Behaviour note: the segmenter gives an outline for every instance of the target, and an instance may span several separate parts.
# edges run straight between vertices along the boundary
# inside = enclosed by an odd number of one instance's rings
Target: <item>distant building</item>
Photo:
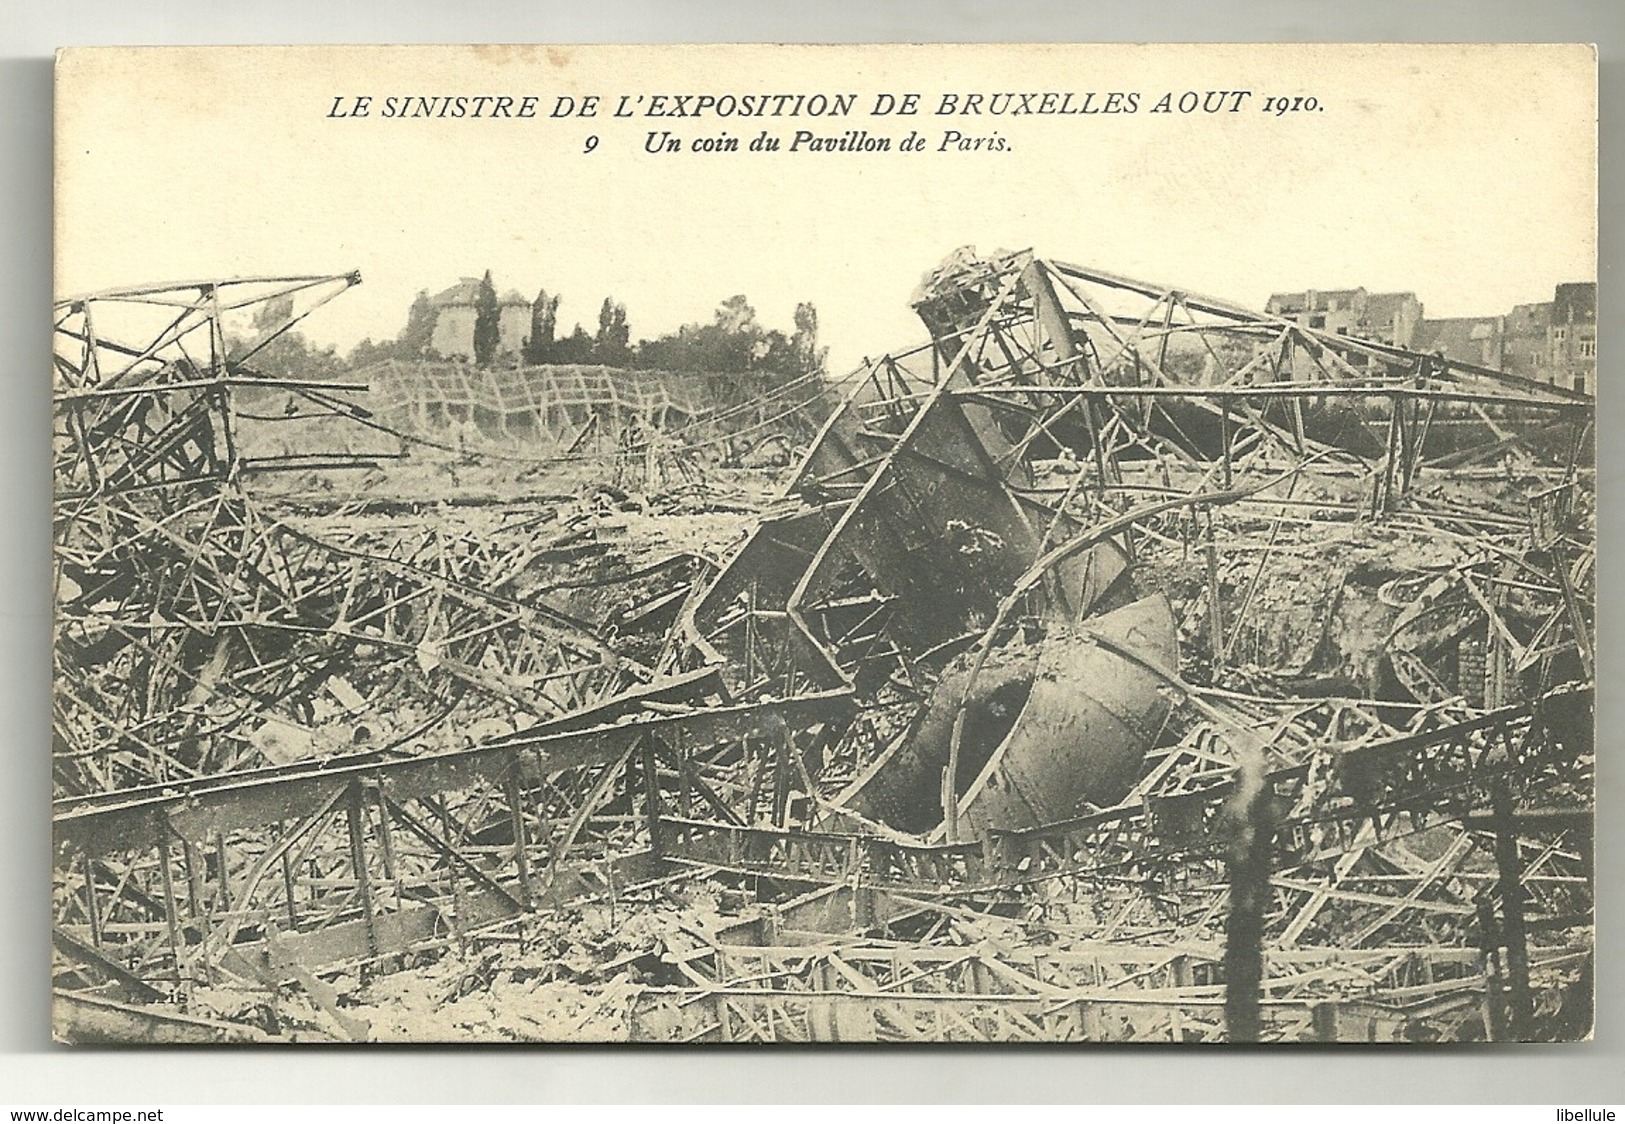
[[[1424,319],[1415,341],[1415,350],[1438,354],[1461,362],[1498,369],[1503,369],[1507,334],[1506,316]]]
[[[1597,324],[1595,283],[1581,282],[1556,285],[1547,333],[1551,377],[1545,380],[1592,394],[1596,393],[1596,364]]]
[[[1361,326],[1369,331],[1368,337],[1397,347],[1413,348],[1416,335],[1423,320],[1423,306],[1413,292],[1371,293],[1367,299],[1366,313]]]
[[[1308,328],[1410,348],[1423,318],[1423,307],[1413,292],[1370,293],[1362,287],[1350,290],[1308,291],[1272,294],[1266,306],[1267,312]]]
[[[1592,282],[1557,284],[1552,302],[1517,305],[1505,316],[1423,320],[1414,349],[1441,354],[1463,362],[1490,367],[1552,385],[1594,394],[1596,387],[1596,286]]]
[[[1510,373],[1545,382],[1554,382],[1550,343],[1548,336],[1553,305],[1549,302],[1516,305],[1506,317],[1500,362],[1494,365]]]
[[[475,356],[473,343],[481,279],[464,277],[457,284],[430,298],[437,314],[430,347],[446,358]],[[499,297],[499,352],[520,353],[528,337],[531,317],[531,303],[514,289]]]
[[[1557,284],[1552,302],[1517,305],[1506,315],[1427,319],[1414,293],[1368,293],[1364,288],[1272,294],[1265,311],[1308,328],[1367,339],[1500,370],[1553,385],[1595,394],[1596,383],[1596,286],[1591,281]],[[1358,355],[1349,361],[1360,367]]]

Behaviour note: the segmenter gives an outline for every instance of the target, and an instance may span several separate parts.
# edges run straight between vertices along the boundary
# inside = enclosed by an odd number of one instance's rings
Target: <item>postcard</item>
[[[1429,1043],[1586,1040],[1593,1026],[1596,270],[1596,54],[1584,45],[86,47],[57,57],[53,415],[53,983],[55,1036],[67,1043]]]

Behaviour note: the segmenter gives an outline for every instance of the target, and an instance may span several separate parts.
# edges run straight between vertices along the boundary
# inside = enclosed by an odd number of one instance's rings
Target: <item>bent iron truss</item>
[[[268,515],[244,480],[259,471],[367,459],[305,450],[256,461],[236,441],[237,396],[274,387],[334,419],[381,425],[360,383],[262,379],[252,368],[257,349],[352,283],[355,275],[146,286],[59,303],[55,387],[55,929],[64,1020],[83,1039],[131,1025],[216,1041],[178,1007],[198,985],[227,978],[275,997],[296,986],[355,1038],[367,1033],[325,983],[338,968],[396,969],[407,955],[479,940],[569,904],[700,877],[753,879],[764,906],[732,931],[666,942],[682,978],[643,991],[628,1012],[630,1036],[645,1039],[1208,1039],[1235,1034],[1223,984],[1237,978],[1237,840],[1248,822],[1266,838],[1255,1034],[1284,1039],[1413,1033],[1522,1037],[1589,960],[1592,538],[1583,506],[1592,399],[1481,368],[1306,328],[1208,298],[1022,254],[950,261],[917,295],[931,343],[866,364],[746,543],[688,597],[658,653],[642,657],[517,582],[543,537],[494,545],[433,526],[327,532]],[[1259,606],[1277,587],[1271,562],[1332,535],[1437,552],[1421,576],[1384,578],[1385,635],[1367,651],[1338,651],[1332,601],[1317,645],[1287,653]],[[1118,721],[1111,751],[1133,763],[1123,787],[1049,805],[978,798],[989,786],[1090,768],[1101,725],[1069,726],[1031,677],[1087,666]],[[988,934],[1016,910],[1074,918],[1080,901],[1097,916],[1063,956],[998,944],[948,951],[930,933]],[[1457,486],[1514,452],[1540,483],[1522,514],[1465,501]],[[1148,595],[1178,602],[1167,644],[1149,645],[1107,623]],[[234,354],[227,325],[267,305],[284,312]],[[1017,737],[999,715],[1031,697]],[[876,938],[927,933],[906,949]]]

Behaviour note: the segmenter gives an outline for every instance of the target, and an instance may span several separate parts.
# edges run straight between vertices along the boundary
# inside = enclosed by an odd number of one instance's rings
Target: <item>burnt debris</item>
[[[867,363],[836,387],[814,379],[725,394],[715,379],[569,367],[486,372],[407,363],[322,381],[261,377],[256,351],[360,278],[347,275],[153,285],[59,302],[55,367],[55,976],[58,1035],[70,1041],[511,1040],[770,1041],[1430,1041],[1579,1038],[1589,1033],[1592,948],[1593,400],[1586,395],[1026,253],[951,257],[914,296],[929,342]]]

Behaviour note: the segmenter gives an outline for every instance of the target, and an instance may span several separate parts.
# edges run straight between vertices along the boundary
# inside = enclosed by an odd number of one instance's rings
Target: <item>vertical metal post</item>
[[[157,808],[154,813],[155,843],[160,871],[168,939],[175,970],[176,984],[183,982],[180,932],[173,876],[170,866],[171,857],[167,819],[162,808]]]
[[[452,903],[451,922],[454,937],[460,954],[465,951],[465,939],[462,922],[465,914],[465,898],[458,875],[456,864],[448,854],[444,860]],[[456,838],[452,830],[452,823],[443,793],[437,792],[433,798],[423,797],[419,800],[434,813],[441,829],[441,835],[448,847],[455,847]]]
[[[774,764],[775,772],[772,808],[772,822],[775,827],[784,828],[792,779],[791,758],[791,734],[785,729],[775,746],[775,755]]]
[[[296,885],[293,869],[293,865],[288,848],[284,848],[280,857],[280,862],[285,894],[286,910],[290,927],[297,931],[299,920],[296,902]],[[278,825],[278,841],[285,839],[287,830],[286,823],[284,822]]]
[[[758,603],[759,585],[759,578],[752,575],[749,591],[745,616],[744,673],[743,682],[748,683],[754,682],[754,668],[757,626],[755,610]]]
[[[1495,854],[1498,871],[1498,887],[1502,913],[1501,936],[1506,952],[1506,972],[1508,987],[1508,1029],[1514,1041],[1528,1040],[1532,1011],[1529,984],[1529,967],[1522,885],[1522,865],[1518,850],[1518,838],[1511,796],[1504,781],[1496,781],[1492,798],[1492,811],[1495,823]]]
[[[1401,495],[1408,495],[1420,460],[1421,448],[1421,401],[1417,399],[1410,399],[1406,408],[1408,414],[1404,436],[1404,452],[1401,477]]]
[[[690,773],[691,764],[689,742],[679,729],[676,734],[673,747],[678,764],[679,778],[679,813],[685,820],[692,817],[692,787]]]
[[[641,746],[646,808],[647,828],[649,834],[651,851],[657,856],[661,853],[660,800],[660,792],[653,746],[651,740],[645,736]]]
[[[100,950],[103,941],[101,917],[93,862],[88,852],[81,851],[86,889],[86,897],[85,901],[93,945]]]
[[[1101,430],[1095,408],[1094,398],[1086,392],[1083,398],[1084,415],[1097,475],[1097,484],[1103,496],[1109,483],[1106,469]]]
[[[549,820],[549,793],[552,789],[542,764],[542,756],[540,751],[532,751],[537,770],[538,783],[533,796],[533,805],[536,827],[535,837],[551,858],[552,830]]]
[[[1487,898],[1477,902],[1477,913],[1483,954],[1485,959],[1486,987],[1485,1029],[1489,1042],[1499,1042],[1508,1040],[1505,1012],[1505,1002],[1500,953],[1500,934],[1492,905]]]
[[[212,931],[212,918],[205,888],[203,859],[196,846],[191,840],[182,839],[182,857],[187,877],[189,902],[192,916],[199,925],[201,936],[198,952],[197,966],[201,968],[200,978],[206,981],[211,977],[212,971],[208,950],[209,938]]]
[[[1261,749],[1249,746],[1242,753],[1236,791],[1227,808],[1230,834],[1228,850],[1229,912],[1226,921],[1224,960],[1226,978],[1225,1009],[1226,1040],[1231,1043],[1258,1042],[1262,1031],[1261,1008],[1264,921],[1271,895],[1270,867],[1273,833],[1270,821],[1270,790]]]
[[[1497,561],[1492,555],[1489,560],[1488,601],[1496,613],[1486,614],[1487,641],[1486,646],[1486,662],[1487,676],[1485,705],[1494,710],[1509,704],[1508,687],[1511,678],[1510,655],[1501,629],[1497,628],[1495,616],[1500,610],[1505,600],[1502,588],[1495,580]]]
[[[385,876],[393,885],[397,909],[405,898],[398,863],[393,845],[393,837],[387,800],[385,795],[382,775],[375,777],[372,790],[379,823],[379,838],[382,845]]]
[[[533,890],[530,875],[527,834],[523,815],[522,788],[520,782],[517,756],[515,756],[505,778],[506,797],[509,807],[511,828],[514,840],[514,855],[523,906],[528,910],[534,906]]]
[[[1395,503],[1395,491],[1401,498],[1405,494],[1409,468],[1409,428],[1406,415],[1408,404],[1396,394],[1392,403],[1392,412],[1394,432],[1394,449],[1395,465],[1391,478],[1391,493],[1389,497],[1390,507]]]
[[[1425,462],[1427,443],[1434,420],[1438,412],[1439,404],[1436,399],[1429,398],[1424,412],[1418,402],[1417,427],[1413,442],[1411,477],[1413,479],[1422,472]]]
[[[1576,414],[1577,420],[1571,428],[1570,440],[1565,464],[1564,481],[1574,481],[1577,464],[1585,451],[1587,439],[1591,431],[1593,422],[1589,419],[1589,411]]]
[[[1212,511],[1210,507],[1205,509],[1206,529],[1204,546],[1209,612],[1209,638],[1213,665],[1212,674],[1216,677],[1223,667],[1225,660],[1225,648],[1224,627],[1218,573],[1217,553]]]
[[[1161,333],[1157,345],[1153,385],[1163,385],[1167,380],[1165,375],[1167,350],[1171,332],[1172,321],[1178,296],[1176,292],[1170,291],[1158,302],[1165,304]],[[1135,348],[1136,372],[1138,377],[1138,349]],[[1136,383],[1142,381],[1136,378]]]
[[[237,477],[238,461],[234,430],[233,396],[229,382],[220,382],[212,392],[219,415],[219,431],[223,441],[227,476],[233,479]],[[211,369],[224,372],[227,362],[227,347],[221,302],[218,286],[210,284],[208,291],[211,356]]]
[[[182,840],[183,861],[187,877],[190,909],[194,918],[202,920],[207,928],[206,900],[201,858],[194,843],[189,840]]]
[[[216,831],[214,838],[214,844],[219,883],[218,905],[221,912],[230,912],[232,905],[228,874],[228,857],[223,832]]]
[[[1552,544],[1551,551],[1553,566],[1558,576],[1565,603],[1565,608],[1576,643],[1577,654],[1581,662],[1583,672],[1588,680],[1594,676],[1594,659],[1588,627],[1582,613],[1581,606],[1571,578],[1568,561],[1560,538]]]
[[[1392,395],[1389,399],[1390,410],[1382,478],[1374,485],[1373,515],[1379,517],[1388,514],[1392,502],[1397,453],[1399,442],[1399,399]]]
[[[362,793],[360,781],[353,781],[350,786],[349,797],[346,804],[346,814],[350,851],[350,861],[362,910],[371,956],[378,957],[380,950],[370,882],[365,853],[362,819]]]
[[[752,825],[756,823],[756,811],[759,799],[763,768],[763,764],[759,759],[751,738],[747,735],[741,739],[743,755],[749,778],[747,801],[744,818],[745,824]]]

